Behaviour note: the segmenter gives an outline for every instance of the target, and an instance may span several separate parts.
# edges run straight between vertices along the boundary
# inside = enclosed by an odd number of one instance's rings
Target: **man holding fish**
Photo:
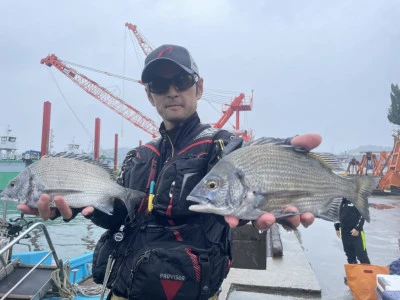
[[[160,129],[161,138],[152,141],[129,152],[124,162],[117,182],[127,188],[146,194],[141,199],[115,199],[112,215],[91,206],[72,208],[63,195],[50,195],[44,190],[37,203],[37,208],[21,203],[18,207],[23,213],[40,215],[45,221],[61,216],[67,221],[73,219],[78,212],[98,225],[109,230],[101,238],[96,248],[93,266],[95,282],[106,284],[111,291],[110,299],[217,299],[220,287],[229,270],[231,255],[231,228],[252,221],[255,229],[268,230],[279,217],[294,228],[302,224],[306,227],[313,223],[314,215],[322,217],[330,214],[324,211],[297,209],[298,199],[310,196],[311,191],[302,191],[300,186],[287,192],[247,191],[241,194],[258,202],[285,199],[280,206],[280,211],[258,208],[259,214],[243,214],[250,217],[244,220],[234,209],[230,215],[213,208],[211,193],[197,186],[212,168],[240,149],[263,146],[263,142],[259,145],[244,145],[242,140],[225,130],[217,130],[201,123],[197,113],[197,101],[201,99],[203,92],[203,79],[192,56],[186,48],[175,45],[161,45],[146,57],[142,78],[148,99],[163,119]],[[316,134],[305,134],[286,139],[267,139],[265,143],[284,145],[289,148],[297,147],[303,155],[320,144],[322,138]],[[245,182],[245,173],[237,169],[237,180]],[[203,183],[212,189],[217,187],[213,179]],[[112,255],[112,268],[106,268],[108,256]],[[195,187],[199,193],[190,194]]]

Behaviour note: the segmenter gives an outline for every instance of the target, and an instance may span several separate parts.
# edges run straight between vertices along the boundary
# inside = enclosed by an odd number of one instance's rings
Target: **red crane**
[[[239,117],[239,111],[252,111],[253,94],[251,97],[249,103],[244,103],[245,96],[242,92],[239,96],[235,97],[233,101],[229,104],[227,104],[228,108],[225,110],[223,110],[223,114],[219,120],[212,126],[218,128],[222,128],[227,122],[233,114],[236,113],[236,123],[234,129],[234,134],[241,136],[244,140],[249,141],[252,137],[252,130],[239,130],[240,126]],[[125,26],[132,31],[136,38],[144,54],[147,56],[153,49],[142,35],[138,31],[136,25],[126,22]]]
[[[247,141],[252,138],[252,131],[240,130],[239,113],[241,111],[252,111],[253,95],[251,97],[249,103],[244,103],[245,96],[242,92],[239,96],[235,97],[231,103],[227,105],[229,107],[225,110],[223,110],[223,114],[219,120],[213,125],[216,128],[222,128],[233,114],[236,113],[236,123],[234,129],[234,134],[241,136]]]
[[[392,189],[396,190],[400,189],[400,134],[394,138],[394,146],[382,169],[387,168],[386,174],[382,177],[377,189],[384,190],[392,190]]]
[[[118,97],[114,95],[109,91],[107,89],[63,63],[63,61],[58,59],[56,55],[52,54],[41,60],[41,64],[44,64],[50,67],[53,66],[55,67],[89,94],[116,112],[130,122],[150,134],[153,138],[159,136],[159,128],[154,121],[144,115],[139,111]]]
[[[127,27],[132,31],[136,38],[145,55],[147,56],[149,53],[153,51],[153,49],[146,40],[139,32],[137,29],[137,26],[128,22],[126,22],[125,25]]]

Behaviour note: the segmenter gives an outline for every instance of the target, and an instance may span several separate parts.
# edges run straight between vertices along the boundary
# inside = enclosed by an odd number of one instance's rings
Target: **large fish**
[[[265,143],[260,139],[223,157],[192,190],[187,199],[199,203],[188,207],[191,211],[235,216],[241,219],[248,220],[256,219],[265,212],[273,213],[277,218],[285,216],[282,212],[287,205],[294,205],[299,209],[300,213],[311,212],[317,217],[331,221],[337,221],[342,196],[348,198],[357,208],[365,219],[369,222],[368,197],[379,183],[380,178],[376,176],[369,176],[345,178],[335,173],[335,160],[327,160],[328,155],[319,155],[300,148]]]
[[[113,177],[113,171],[106,166],[93,160],[72,155],[59,154],[59,155],[45,157],[34,163],[26,167],[22,172],[9,182],[8,186],[0,193],[0,200],[24,203],[31,207],[36,208],[40,195],[46,193],[50,195],[52,200],[55,195],[63,196],[71,208],[80,208],[88,206],[92,206],[108,214],[112,214],[114,197],[126,201],[138,201],[144,197],[144,193],[126,188],[116,183]],[[53,200],[51,206],[55,207]]]

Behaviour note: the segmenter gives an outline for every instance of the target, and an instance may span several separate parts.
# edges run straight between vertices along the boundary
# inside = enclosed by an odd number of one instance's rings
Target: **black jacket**
[[[93,261],[94,268],[100,275],[95,278],[96,282],[101,282],[105,268],[106,260],[101,257],[103,252],[108,253],[114,251],[116,257],[114,267],[107,285],[116,295],[126,297],[133,295],[138,292],[141,283],[139,279],[134,279],[133,285],[131,275],[135,267],[132,263],[137,261],[137,256],[148,250],[150,246],[165,249],[172,245],[184,245],[189,249],[203,249],[211,252],[210,274],[212,283],[206,297],[212,296],[218,289],[229,269],[228,261],[231,257],[231,230],[222,216],[217,215],[191,212],[188,208],[192,203],[186,200],[187,196],[194,187],[221,157],[224,146],[230,143],[235,145],[232,150],[242,145],[242,139],[225,130],[216,129],[208,125],[201,124],[197,112],[172,130],[167,131],[162,123],[160,129],[161,137],[130,151],[124,161],[118,181],[123,186],[149,194],[151,181],[155,182],[153,209],[149,210],[148,197],[143,198],[139,205],[127,201],[126,206],[119,201],[115,201],[113,216],[108,216],[96,210],[92,220],[96,225],[112,230],[97,244]],[[111,248],[105,251],[101,244],[107,245],[107,241],[123,224],[125,229],[125,238],[115,250]],[[167,255],[172,255],[179,252],[173,251]],[[160,230],[164,233],[160,236]]]
[[[362,232],[365,219],[361,215],[355,205],[345,198],[343,198],[340,208],[339,217],[339,221],[334,224],[336,230],[342,229],[342,234],[350,234],[351,229],[355,229]]]
[[[187,196],[194,187],[218,161],[222,156],[242,146],[243,140],[227,131],[213,128],[209,125],[201,124],[198,115],[194,114],[172,130],[166,130],[163,123],[160,128],[161,137],[130,151],[124,161],[118,183],[126,187],[144,192],[148,195],[150,191],[151,181],[155,182],[153,209],[149,211],[149,198],[145,197],[138,206],[128,201],[126,206],[119,201],[115,201],[113,216],[108,216],[96,210],[91,218],[95,224],[110,230],[102,237],[96,247],[93,260],[94,280],[101,283],[109,254],[114,253],[115,263],[107,285],[118,296],[143,299],[153,299],[159,292],[154,284],[152,289],[142,287],[152,283],[149,278],[159,265],[163,264],[168,268],[168,262],[188,258],[185,254],[181,254],[178,250],[170,251],[171,247],[183,245],[189,253],[207,253],[209,266],[200,268],[204,271],[208,269],[209,273],[201,274],[200,291],[208,290],[203,296],[208,298],[215,294],[229,270],[229,261],[231,257],[231,230],[221,215],[191,212],[188,208],[192,203],[186,200]],[[153,265],[145,277],[137,275],[136,263],[146,252],[155,248],[164,250],[162,257],[171,257],[166,262]],[[116,245],[112,238],[114,233],[120,228],[124,228],[125,238]],[[277,144],[290,144],[290,139],[273,139],[269,142]],[[181,290],[189,291],[190,287],[185,290],[185,284],[190,285],[192,281],[187,280],[182,286]],[[205,261],[200,257],[192,260],[197,264]],[[173,257],[176,253],[181,258]],[[186,299],[191,298],[186,294]]]
[[[166,130],[163,123],[160,127],[161,138],[155,139],[148,143],[129,151],[123,163],[117,182],[125,187],[149,193],[150,179],[156,182],[155,208],[153,212],[156,216],[168,216],[161,208],[166,205],[170,198],[171,186],[173,186],[181,199],[185,200],[190,191],[221,157],[223,148],[232,141],[234,145],[229,147],[230,152],[242,145],[243,139],[235,137],[230,131],[214,129],[209,125],[201,124],[197,113],[194,114],[172,130]],[[127,207],[119,201],[115,200],[113,216],[107,215],[97,210],[89,217],[97,225],[106,229],[118,229],[126,220],[127,215],[136,211],[144,212],[148,206],[145,198],[140,207]],[[215,133],[214,141],[204,141],[199,138],[199,143],[210,144],[199,149],[198,145],[192,145],[198,135],[203,134],[206,129]],[[189,180],[185,182],[184,193],[181,192],[182,186],[176,185],[183,182],[182,176],[190,167],[203,170],[196,176],[191,176]],[[188,204],[194,204],[187,201],[181,201],[185,205],[180,211],[185,211],[190,215],[205,215],[187,211]],[[183,219],[176,221],[185,222],[187,216],[181,216]],[[222,217],[213,215],[213,217],[222,221]],[[169,215],[173,219],[180,216]],[[197,153],[203,149],[205,153]],[[221,141],[216,143],[216,139]],[[190,149],[186,149],[189,145]]]

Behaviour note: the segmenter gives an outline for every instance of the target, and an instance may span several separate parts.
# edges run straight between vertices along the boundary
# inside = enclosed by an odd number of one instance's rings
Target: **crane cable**
[[[63,60],[59,60],[62,62],[68,65],[72,65],[85,69],[95,72],[104,74],[109,76],[114,77],[125,80],[138,83],[142,83],[140,82],[142,81],[134,79],[111,73],[109,72],[103,71],[89,67],[88,67],[71,62]]]
[[[132,44],[133,44],[136,56],[136,58],[140,66],[141,70],[143,70],[143,66],[144,58],[143,60],[140,54],[139,54],[140,52],[137,45],[134,43],[132,35],[134,34],[130,33],[129,35],[131,39]],[[126,49],[126,44],[125,47]]]
[[[126,80],[132,82],[141,83],[141,81],[136,79],[134,79],[119,75],[104,71],[85,66],[75,63],[63,60],[59,60],[62,62],[66,64],[71,65],[88,70],[95,72],[104,74],[111,77],[115,77],[123,80],[124,81]],[[231,98],[232,95],[237,95],[241,93],[231,91],[227,91],[212,89],[205,89],[205,95],[212,96],[213,98],[217,98],[223,100],[226,102],[228,101],[226,100]],[[231,96],[226,96],[222,95],[222,93],[226,94],[230,94]],[[124,74],[125,72],[125,62],[124,64]],[[219,102],[217,101],[212,101],[215,102]],[[124,52],[125,54],[125,49]]]
[[[126,32],[125,30],[124,37],[124,42],[123,59],[123,76],[126,77],[126,45]],[[121,115],[121,137],[125,136],[124,135],[124,119]],[[125,98],[125,80],[122,80],[122,96],[124,100]]]
[[[208,103],[217,111],[215,107],[210,103],[212,102],[220,104],[229,104],[229,101],[232,97],[232,95],[237,95],[241,93],[231,91],[227,91],[215,89],[206,89],[203,95],[203,99]],[[141,81],[108,72],[77,64],[69,61],[61,60],[64,63],[99,73],[101,73],[109,76],[118,78],[123,80],[123,82],[126,80],[133,82],[140,83],[141,85]],[[137,57],[138,62],[140,63],[139,55],[134,42],[132,38],[132,33],[130,36],[133,44],[135,48],[135,52]],[[230,94],[230,96],[226,96],[222,95],[222,93],[226,94]],[[124,76],[125,74],[125,63],[124,64]],[[125,58],[125,48],[124,50],[124,60]],[[232,126],[233,126],[233,123],[229,122]]]
[[[61,95],[63,99],[74,116],[85,131],[88,135],[91,140],[91,138],[92,136],[90,132],[85,126],[84,124],[80,119],[74,110],[65,96],[62,91],[55,77],[50,68],[48,68],[48,72],[50,72],[50,74],[55,84]]]
[[[144,35],[144,34],[137,29],[136,29],[143,39],[148,46],[150,46],[151,50],[154,50],[154,47],[148,40]]]
[[[78,122],[87,134],[89,137],[89,148],[91,147],[90,145],[94,143],[93,140],[91,132],[89,131],[81,120],[78,116],[63,93],[55,77],[50,68],[48,70],[53,80],[63,99],[70,110]],[[105,152],[100,146],[100,151],[103,155]]]

